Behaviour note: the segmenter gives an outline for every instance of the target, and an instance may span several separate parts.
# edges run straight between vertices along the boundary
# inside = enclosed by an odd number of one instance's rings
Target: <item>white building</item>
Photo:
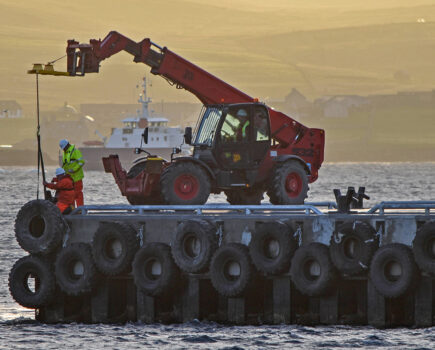
[[[22,107],[14,100],[0,100],[0,118],[18,118],[22,117]]]

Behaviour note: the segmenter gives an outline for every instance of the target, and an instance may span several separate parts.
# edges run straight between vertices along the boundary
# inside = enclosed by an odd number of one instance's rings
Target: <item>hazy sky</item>
[[[14,99],[26,107],[34,105],[34,77],[25,74],[35,61],[43,63],[64,55],[67,40],[74,38],[84,43],[93,38],[102,38],[111,30],[116,30],[137,41],[147,37],[170,49],[251,95],[262,99],[283,98],[294,86],[310,97],[339,93],[382,93],[403,90],[432,89],[435,77],[434,68],[435,1],[423,0],[271,0],[265,1],[235,0],[205,1],[195,0],[156,0],[92,1],[78,0],[67,2],[46,0],[36,1],[0,0],[0,51],[0,100]],[[65,101],[74,104],[96,102],[135,103],[137,91],[135,87],[145,72],[149,72],[148,66],[132,63],[132,57],[125,53],[121,53],[102,63],[100,73],[81,78],[41,77],[41,103],[46,107],[60,106]],[[197,101],[188,93],[171,88],[162,78],[153,77],[152,95],[156,100],[179,101]],[[61,59],[55,66],[57,70],[66,70],[66,61]],[[402,73],[403,81],[397,80],[397,71]]]

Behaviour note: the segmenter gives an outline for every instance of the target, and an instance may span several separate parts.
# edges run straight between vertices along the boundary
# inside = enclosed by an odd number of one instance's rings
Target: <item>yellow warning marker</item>
[[[50,63],[49,63],[45,65],[38,63],[37,63],[33,65],[33,69],[27,71],[28,74],[52,75],[57,76],[70,76],[70,72],[65,72],[55,71],[54,69],[54,65]]]

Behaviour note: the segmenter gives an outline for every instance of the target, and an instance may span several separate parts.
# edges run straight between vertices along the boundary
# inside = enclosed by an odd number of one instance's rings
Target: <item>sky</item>
[[[35,97],[35,77],[25,73],[35,63],[44,63],[65,55],[66,40],[73,38],[83,43],[93,38],[104,38],[109,31],[116,30],[136,41],[149,37],[153,41],[168,48],[252,96],[264,101],[282,98],[295,87],[310,98],[334,94],[376,94],[433,89],[435,74],[433,59],[435,52],[435,1],[423,0],[328,0],[270,0],[266,1],[226,0],[215,1],[205,0],[126,0],[122,1],[80,0],[65,2],[48,0],[32,1],[24,0],[18,1],[0,0],[0,100],[16,100],[31,114]],[[62,106],[64,102],[75,105],[83,103],[136,103],[137,86],[144,74],[148,74],[153,84],[150,93],[155,100],[196,102],[190,93],[172,88],[160,77],[150,75],[147,65],[134,63],[128,53],[120,53],[103,62],[99,74],[90,74],[84,77],[41,77],[41,105],[46,109]],[[66,62],[64,58],[55,64],[56,70],[66,70]]]

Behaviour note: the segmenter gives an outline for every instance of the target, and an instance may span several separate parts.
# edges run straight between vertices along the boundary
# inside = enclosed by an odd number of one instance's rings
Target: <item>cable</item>
[[[67,56],[68,55],[64,55],[64,56],[58,58],[52,61],[50,61],[46,64],[52,64],[63,58]]]

